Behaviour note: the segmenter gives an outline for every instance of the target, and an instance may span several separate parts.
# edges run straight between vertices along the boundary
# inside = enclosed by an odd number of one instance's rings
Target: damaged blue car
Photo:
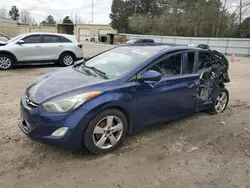
[[[24,96],[21,100],[21,121],[19,125],[23,132],[32,139],[46,144],[73,149],[79,149],[85,147],[94,154],[100,154],[109,152],[117,148],[128,134],[140,131],[155,124],[173,121],[200,111],[205,110],[212,114],[222,113],[226,109],[229,99],[229,93],[225,86],[229,81],[228,70],[229,66],[226,58],[220,52],[188,47],[173,47],[155,44],[141,46],[125,45],[103,52],[93,57],[85,58],[85,62],[69,67],[60,69],[42,76],[27,88]]]

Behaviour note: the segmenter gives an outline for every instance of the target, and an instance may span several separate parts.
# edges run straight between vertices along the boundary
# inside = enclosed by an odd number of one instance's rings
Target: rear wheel
[[[70,66],[74,64],[74,58],[72,54],[69,53],[65,53],[61,55],[60,60],[60,65],[63,66]]]
[[[11,69],[13,67],[14,63],[14,61],[12,57],[6,54],[0,54],[0,70],[4,70]]]
[[[220,88],[215,88],[212,95],[213,106],[212,107],[209,111],[209,113],[216,115],[216,114],[223,113],[225,110],[228,104],[229,98],[229,93],[227,89],[219,87]]]
[[[121,143],[125,137],[128,131],[128,125],[127,120],[125,116],[121,111],[114,109],[109,109],[102,112],[95,117],[89,124],[84,135],[84,144],[88,149],[91,152],[95,154],[101,154],[109,152],[117,148]]]

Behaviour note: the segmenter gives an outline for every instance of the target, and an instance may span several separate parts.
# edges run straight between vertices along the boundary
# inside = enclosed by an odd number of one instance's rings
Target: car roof
[[[141,40],[153,40],[155,39],[145,38],[138,38]]]
[[[153,40],[155,39],[145,38],[132,38],[134,39],[130,39],[129,41],[138,40]]]
[[[164,44],[165,45],[156,45],[158,44],[151,45],[147,45],[147,43],[144,44],[137,45],[135,44],[125,44],[118,46],[118,48],[121,47],[130,47],[136,49],[147,50],[152,51],[159,52],[165,49],[171,48],[172,47]]]
[[[72,35],[59,33],[55,33],[43,32],[33,32],[31,33],[26,33],[27,36],[32,35],[50,35],[63,36],[74,36]]]
[[[137,47],[141,49],[151,49],[155,51],[161,52],[163,51],[167,53],[169,50],[169,52],[173,51],[186,50],[195,50],[204,51],[204,50],[197,47],[185,46],[174,46],[173,44],[161,43],[146,43],[142,44],[125,44],[120,46]]]

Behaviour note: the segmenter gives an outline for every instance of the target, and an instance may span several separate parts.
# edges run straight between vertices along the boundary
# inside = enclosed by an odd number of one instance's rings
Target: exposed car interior
[[[213,74],[211,74],[211,63],[209,54],[201,53],[200,52],[199,59],[199,64],[200,82],[200,86],[198,92],[198,94],[199,98],[205,101],[208,100],[210,91],[211,91],[211,86],[213,79]]]
[[[211,53],[201,52],[199,55],[199,65],[200,81],[200,85],[198,93],[199,98],[205,101],[209,100],[210,96],[211,98],[212,91],[217,85],[223,82],[227,83],[231,81],[229,80],[228,76],[228,73],[224,73],[227,72],[228,68],[228,61],[221,56],[218,52]]]

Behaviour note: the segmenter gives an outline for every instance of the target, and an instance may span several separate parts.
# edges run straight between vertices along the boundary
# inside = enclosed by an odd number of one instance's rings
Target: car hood
[[[31,86],[27,88],[26,93],[27,97],[33,102],[37,104],[41,104],[44,100],[61,95],[67,95],[67,92],[71,92],[73,91],[77,92],[81,90],[80,92],[85,92],[84,89],[87,90],[89,89],[86,89],[97,84],[108,82],[108,80],[104,80],[104,79],[86,75],[73,69],[72,67],[69,67],[61,69],[59,71],[55,71],[44,75],[37,79]]]
[[[4,46],[8,43],[7,42],[0,41],[0,46]]]

